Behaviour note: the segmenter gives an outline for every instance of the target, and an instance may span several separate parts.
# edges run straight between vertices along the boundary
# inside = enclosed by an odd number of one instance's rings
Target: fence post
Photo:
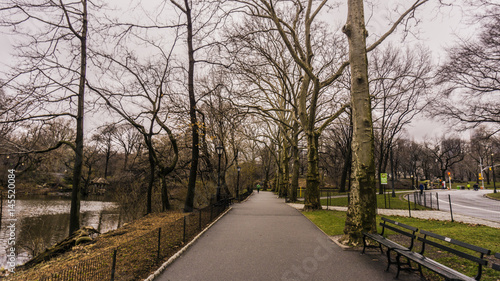
[[[329,210],[329,197],[330,193],[328,189],[327,194],[327,210]]]
[[[389,205],[389,209],[391,209],[391,197],[393,196],[390,196],[387,194]]]
[[[160,260],[160,256],[161,242],[161,226],[158,230],[158,245],[157,249],[158,249],[157,255],[157,259]]]
[[[408,194],[407,197],[408,201],[407,199],[408,203],[409,216],[411,219],[411,207],[410,198],[410,194]]]
[[[452,209],[451,196],[452,195],[448,194],[449,200],[450,211],[451,217],[451,221],[454,222]]]
[[[115,276],[116,262],[117,249],[115,248],[113,253],[113,257],[111,273],[111,281],[114,281]]]
[[[417,209],[416,204],[416,194],[414,191],[413,195],[414,199],[414,209],[416,210]]]
[[[384,205],[387,210],[387,204],[386,193],[385,186],[384,184],[383,190],[384,204]]]
[[[186,216],[184,216],[183,225],[183,241],[185,244],[186,238]]]
[[[202,209],[199,209],[199,231],[201,231],[202,227]]]
[[[436,198],[437,206],[437,210],[440,210],[439,205],[438,191],[437,193],[436,191]]]
[[[432,197],[432,193],[428,193],[430,194],[430,208],[433,209]]]
[[[2,225],[2,224],[3,204],[3,191],[0,191],[0,230]]]
[[[427,204],[426,200],[427,202],[426,197],[426,193],[423,193],[424,199],[424,206],[427,207],[426,202]]]

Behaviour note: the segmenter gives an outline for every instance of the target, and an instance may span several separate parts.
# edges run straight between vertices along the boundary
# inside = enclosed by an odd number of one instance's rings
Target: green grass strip
[[[479,225],[474,225],[457,222],[431,220],[427,220],[415,218],[388,216],[383,216],[393,220],[448,237],[485,248],[490,249],[493,253],[500,252],[500,229]],[[346,212],[321,210],[312,212],[302,212],[308,218],[328,235],[331,236],[344,235],[343,231],[346,217]],[[464,264],[463,259],[457,258],[453,255],[450,255],[437,260],[470,276],[474,276],[476,274],[474,266],[469,266]],[[494,270],[486,267],[483,271],[483,278],[480,280],[491,281],[500,280],[500,272]],[[434,276],[430,275],[430,280],[441,280]],[[377,225],[379,225],[381,216],[377,216]],[[388,236],[395,233],[388,232]]]

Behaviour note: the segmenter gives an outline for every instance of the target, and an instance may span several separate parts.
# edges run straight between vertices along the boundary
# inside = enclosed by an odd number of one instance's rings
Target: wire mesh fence
[[[50,270],[51,273],[44,274],[33,271],[22,271],[10,276],[5,280],[62,281],[101,281],[108,280],[112,281],[137,280],[138,277],[145,276],[160,264],[167,258],[175,254],[178,250],[227,209],[229,202],[225,201],[193,212],[174,221],[133,239],[122,243],[118,246],[79,261],[73,265],[61,268],[54,268]]]

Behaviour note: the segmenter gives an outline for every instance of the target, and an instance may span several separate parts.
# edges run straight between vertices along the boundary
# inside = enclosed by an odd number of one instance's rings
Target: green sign
[[[382,173],[380,174],[381,184],[387,184],[388,182],[388,178],[387,173]]]

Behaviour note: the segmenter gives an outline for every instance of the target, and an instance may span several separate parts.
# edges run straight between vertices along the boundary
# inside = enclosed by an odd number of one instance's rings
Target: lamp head
[[[223,151],[223,147],[221,146],[217,146],[216,149],[216,151],[218,155],[222,155]]]

